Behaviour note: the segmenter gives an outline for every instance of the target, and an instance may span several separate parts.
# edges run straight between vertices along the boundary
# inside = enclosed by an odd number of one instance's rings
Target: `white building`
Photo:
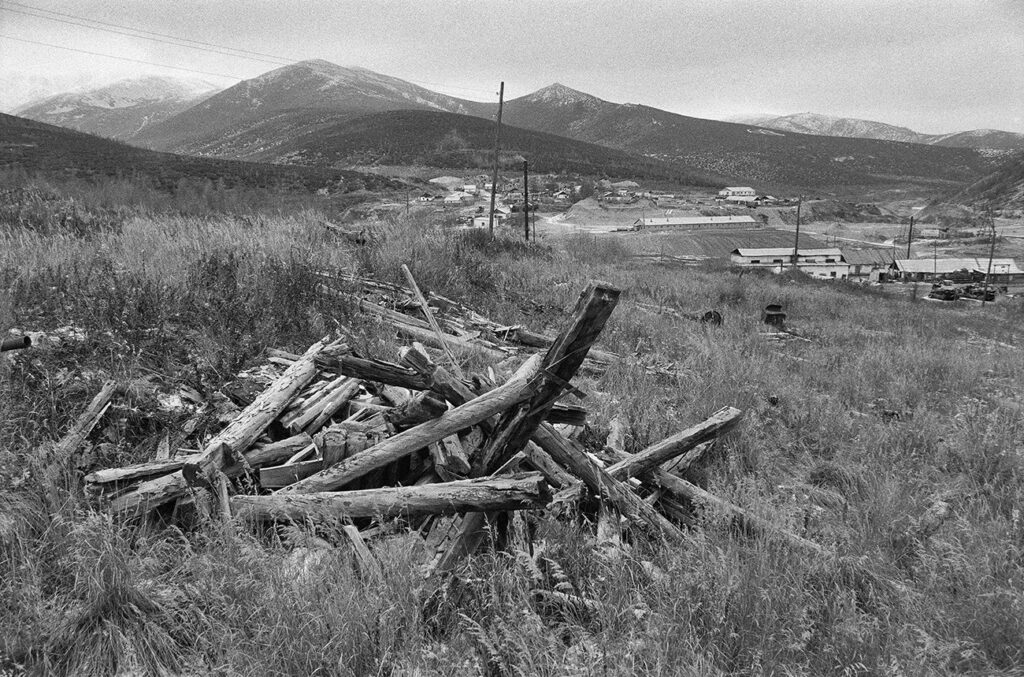
[[[810,276],[823,279],[847,279],[850,267],[839,248],[828,248],[826,249],[800,249],[796,256],[796,267]],[[743,267],[769,269],[776,273],[781,273],[794,266],[794,248],[738,248],[731,252],[731,260],[734,265]]]
[[[756,191],[750,187],[725,187],[723,190],[719,191],[718,196],[724,199],[736,199],[744,201],[749,200],[753,200],[756,196]]]
[[[637,220],[634,225],[634,229],[661,229],[684,230],[715,229],[750,229],[762,225],[760,221],[751,216],[738,216],[734,215],[722,216],[713,216],[690,215],[686,216],[644,217]]]

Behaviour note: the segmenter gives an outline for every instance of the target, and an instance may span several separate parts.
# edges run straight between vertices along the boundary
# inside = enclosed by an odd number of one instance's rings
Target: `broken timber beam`
[[[412,486],[336,492],[321,492],[297,495],[277,494],[266,496],[236,496],[231,499],[232,512],[241,517],[262,520],[323,521],[372,517],[388,518],[435,514],[447,515],[467,511],[519,510],[541,508],[551,501],[551,492],[540,473],[529,473],[524,475],[493,479],[477,479]]]
[[[608,284],[592,281],[580,296],[569,324],[555,339],[542,361],[539,387],[529,401],[503,414],[492,436],[492,441],[478,457],[475,469],[477,475],[487,474],[505,462],[524,447],[579,369],[618,302],[620,291]]]
[[[606,469],[609,475],[620,480],[625,480],[645,473],[709,440],[713,439],[735,427],[742,417],[742,411],[732,407],[725,407],[701,423],[686,429],[616,463]]]

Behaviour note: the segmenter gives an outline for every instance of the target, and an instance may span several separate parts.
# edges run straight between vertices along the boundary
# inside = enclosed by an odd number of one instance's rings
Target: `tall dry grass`
[[[1,326],[45,331],[69,324],[84,329],[86,340],[40,347],[7,363],[0,392],[0,534],[0,660],[42,674],[793,674],[1014,674],[1024,661],[1024,448],[1024,363],[1019,332],[1024,312],[1019,300],[985,309],[947,308],[799,278],[734,274],[722,269],[639,267],[630,262],[628,241],[581,236],[532,244],[456,231],[425,216],[366,224],[369,243],[359,246],[334,238],[316,211],[282,216],[170,216],[139,211],[114,228],[86,232],[4,226],[0,233]],[[814,560],[772,539],[753,538],[699,509],[684,544],[672,546],[636,538],[622,551],[599,548],[578,522],[539,517],[536,526],[546,583],[602,602],[598,615],[557,614],[538,606],[532,596],[536,570],[501,552],[478,555],[445,590],[429,596],[418,576],[416,537],[400,534],[373,544],[387,569],[383,581],[360,581],[344,548],[322,548],[295,529],[268,539],[204,528],[189,532],[112,524],[75,492],[75,478],[92,467],[144,459],[183,421],[156,408],[155,397],[186,384],[210,394],[269,346],[297,349],[341,327],[366,353],[392,359],[396,340],[342,299],[317,291],[318,272],[351,271],[401,282],[400,264],[409,264],[421,285],[470,304],[496,319],[556,332],[588,278],[607,279],[625,292],[599,343],[627,357],[603,375],[583,380],[594,440],[617,415],[626,421],[627,448],[636,451],[730,404],[746,411],[741,428],[716,447],[695,482],[838,553],[835,559]],[[26,470],[41,446],[58,437],[108,375],[132,385],[66,473],[72,490],[54,515],[41,514],[42,481]],[[770,302],[783,302],[793,326],[811,341],[769,342],[761,335],[760,311]],[[694,313],[715,307],[726,317],[723,327],[711,328],[650,310],[647,305]],[[672,376],[652,375],[644,366],[670,367]]]

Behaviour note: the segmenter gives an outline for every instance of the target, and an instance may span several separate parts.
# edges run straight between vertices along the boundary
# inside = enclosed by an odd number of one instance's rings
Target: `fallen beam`
[[[478,479],[404,487],[391,487],[378,489],[291,495],[279,493],[269,496],[236,496],[231,499],[232,512],[239,517],[260,520],[323,521],[372,517],[388,518],[437,514],[448,515],[463,512],[534,509],[541,508],[551,501],[551,492],[539,472],[498,479]]]

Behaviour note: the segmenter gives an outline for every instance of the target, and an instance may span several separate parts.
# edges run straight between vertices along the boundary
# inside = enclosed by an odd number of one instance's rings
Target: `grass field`
[[[36,213],[32,229],[0,209],[0,332],[75,327],[82,338],[38,346],[0,362],[0,670],[38,674],[411,675],[871,675],[1020,674],[1024,659],[1024,304],[1020,298],[979,310],[950,308],[791,275],[737,275],[713,267],[676,270],[639,266],[628,259],[637,241],[654,250],[662,235],[645,233],[635,240],[574,234],[529,245],[472,231],[455,232],[425,217],[369,223],[375,236],[358,248],[334,239],[317,211],[243,217],[226,213],[192,216],[133,208],[106,212],[93,228],[68,229],[54,212]],[[186,384],[208,397],[271,346],[296,351],[341,327],[362,353],[394,360],[397,340],[345,302],[317,291],[315,271],[355,271],[402,284],[401,263],[409,263],[421,284],[507,322],[556,332],[589,279],[603,279],[625,291],[599,343],[627,357],[599,378],[580,378],[591,420],[586,438],[599,445],[616,415],[625,419],[628,450],[634,452],[731,404],[746,415],[691,480],[837,553],[817,560],[770,538],[747,536],[709,510],[696,509],[684,544],[672,546],[629,533],[623,550],[598,548],[586,518],[538,517],[535,536],[560,584],[604,604],[596,616],[551,618],[534,605],[528,567],[504,552],[475,556],[440,594],[431,595],[421,582],[418,538],[400,530],[369,543],[386,567],[384,579],[368,584],[356,579],[346,548],[315,549],[297,527],[267,537],[211,527],[156,529],[116,522],[92,509],[81,493],[80,476],[91,469],[151,458],[164,435],[179,439],[184,416],[160,409],[158,398]],[[58,439],[108,377],[126,386],[85,449],[65,468],[45,463],[47,445]],[[766,342],[759,315],[768,302],[780,302],[806,341]],[[716,308],[726,317],[722,328],[710,328],[645,309],[650,304],[688,312]],[[650,375],[642,361],[674,365],[673,377]],[[697,239],[708,250],[732,245]]]

